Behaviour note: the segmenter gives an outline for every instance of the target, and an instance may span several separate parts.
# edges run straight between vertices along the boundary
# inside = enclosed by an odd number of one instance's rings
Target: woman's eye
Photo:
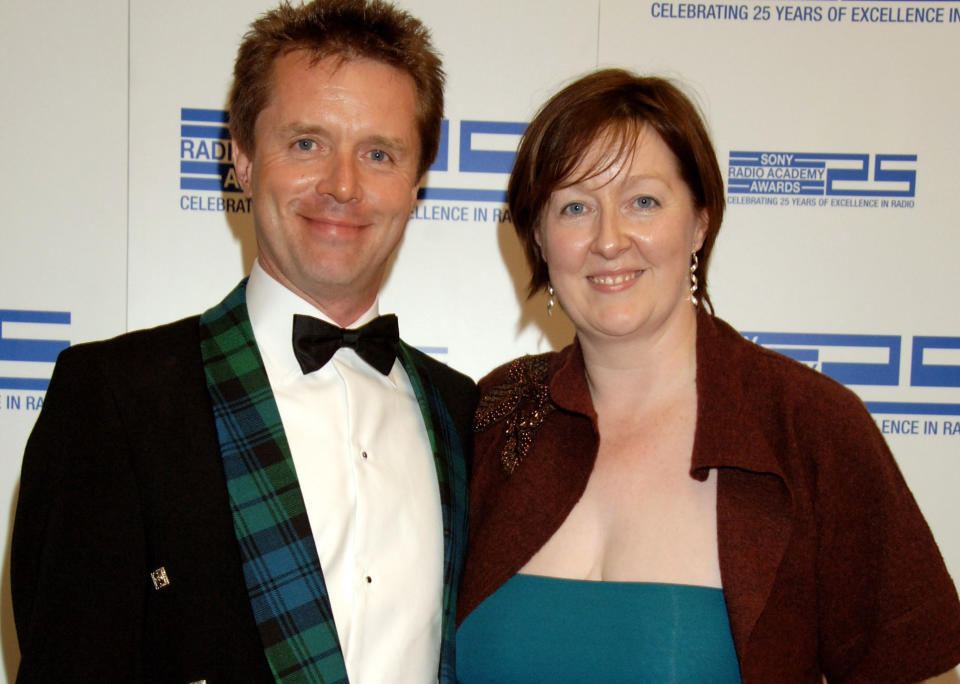
[[[572,202],[567,204],[562,208],[561,213],[565,215],[572,215],[574,216],[583,214],[585,211],[585,207],[582,203],[578,202]]]
[[[657,205],[657,201],[653,198],[648,196],[641,196],[634,200],[636,206],[641,209],[647,209],[655,207]]]

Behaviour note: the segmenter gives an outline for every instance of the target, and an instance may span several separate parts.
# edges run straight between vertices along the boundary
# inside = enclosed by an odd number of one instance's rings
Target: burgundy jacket
[[[913,682],[944,672],[960,662],[960,601],[932,536],[886,444],[862,402],[842,385],[792,360],[748,342],[727,324],[700,311],[697,326],[697,420],[690,476],[704,481],[710,469],[718,469],[718,536],[721,577],[743,682],[820,682],[823,674],[832,682]],[[554,533],[583,493],[597,454],[599,437],[578,343],[559,352],[526,357],[496,369],[482,381],[470,497],[470,540],[459,605],[459,621],[517,572]]]

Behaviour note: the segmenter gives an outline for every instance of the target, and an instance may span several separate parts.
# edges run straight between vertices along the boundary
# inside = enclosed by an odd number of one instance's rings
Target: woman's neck
[[[671,399],[681,392],[689,391],[695,382],[696,368],[696,312],[692,311],[687,315],[678,316],[670,325],[660,327],[655,334],[639,335],[627,338],[600,338],[578,335],[583,352],[587,381],[598,413],[602,413],[601,407],[634,411],[641,410],[646,404],[657,404]]]

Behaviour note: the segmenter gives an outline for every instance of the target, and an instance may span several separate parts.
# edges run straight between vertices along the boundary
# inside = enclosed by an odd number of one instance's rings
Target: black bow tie
[[[339,348],[344,346],[353,348],[358,355],[383,375],[389,374],[397,354],[399,339],[397,317],[392,314],[381,316],[356,329],[344,329],[313,317],[294,314],[293,319],[293,349],[303,373],[307,374],[321,368],[335,353]]]

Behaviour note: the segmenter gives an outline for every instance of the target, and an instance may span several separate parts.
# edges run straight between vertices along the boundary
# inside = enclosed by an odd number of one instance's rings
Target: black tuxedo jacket
[[[63,351],[58,360],[43,407],[25,452],[14,532],[11,569],[15,618],[22,656],[18,682],[231,682],[273,682],[249,602],[226,489],[224,473],[200,353],[198,317]],[[468,378],[425,356],[428,381],[437,385],[455,422],[465,453],[469,455],[476,387]],[[155,589],[149,573],[162,565],[180,568],[165,589]]]

